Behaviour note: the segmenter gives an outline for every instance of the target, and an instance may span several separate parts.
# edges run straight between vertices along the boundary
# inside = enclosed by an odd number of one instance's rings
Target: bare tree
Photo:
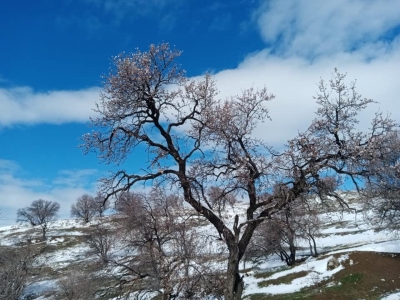
[[[375,226],[379,229],[389,230],[398,233],[400,226],[400,189],[391,185],[383,189],[384,184],[380,184],[381,192],[373,191],[369,190],[369,187],[365,192],[364,197],[369,200],[364,202],[364,214],[371,225]]]
[[[257,228],[246,252],[246,260],[257,261],[266,257],[274,253],[277,255],[290,266],[296,262],[296,254],[299,240],[304,240],[308,241],[310,249],[310,255],[314,256],[318,255],[316,240],[316,236],[319,232],[321,223],[316,211],[311,209],[302,201],[295,201],[289,204],[287,208],[273,215],[271,219],[264,222]]]
[[[393,149],[380,147],[395,137],[397,126],[393,121],[379,114],[373,119],[370,131],[366,133],[356,129],[358,113],[373,101],[361,97],[356,91],[353,83],[348,86],[344,83],[345,76],[335,71],[332,79],[328,85],[321,81],[316,99],[319,106],[317,117],[306,131],[288,142],[288,148],[278,155],[262,141],[253,137],[253,131],[260,123],[269,118],[266,103],[274,98],[266,89],[246,89],[239,95],[223,100],[217,98],[217,89],[211,76],[207,75],[201,80],[189,80],[182,69],[175,62],[182,52],[170,49],[168,43],[156,46],[152,44],[147,52],[138,51],[128,55],[122,54],[114,58],[114,67],[106,78],[101,100],[97,106],[98,118],[93,120],[95,131],[83,137],[85,152],[98,151],[101,159],[108,163],[122,163],[129,154],[142,150],[145,144],[148,157],[148,165],[143,169],[132,172],[121,170],[102,180],[102,190],[106,199],[122,191],[126,191],[139,182],[151,182],[171,187],[181,191],[184,201],[211,223],[225,242],[228,249],[227,269],[225,283],[225,300],[240,299],[243,291],[243,278],[239,272],[239,264],[255,230],[265,219],[285,208],[287,204],[308,194],[318,194],[323,198],[329,195],[344,203],[339,194],[334,192],[339,183],[347,176],[359,190],[359,183],[372,175],[371,166]],[[247,200],[247,214],[243,221],[236,214],[230,224],[218,216],[218,211],[214,209],[206,191],[217,183],[225,192],[239,195]],[[336,181],[329,180],[325,174],[339,177]],[[270,193],[269,197],[260,202],[260,195]],[[282,188],[274,194],[273,187],[278,185]]]
[[[289,208],[275,215],[276,219],[275,222],[270,222],[270,226],[273,226],[270,231],[276,231],[275,247],[274,250],[287,264],[289,266],[293,265],[296,261],[297,241],[298,237],[296,233],[296,224],[292,215],[292,212]]]
[[[0,299],[9,300],[18,300],[27,284],[36,255],[33,252],[29,246],[21,246],[17,249],[13,249],[2,247],[0,247]]]
[[[59,293],[62,298],[60,299],[75,300],[81,300],[94,299],[94,297],[96,290],[94,286],[94,280],[88,276],[90,275],[84,273],[77,270],[72,270],[63,277],[58,280]]]
[[[305,240],[309,242],[310,255],[316,257],[319,255],[317,248],[316,237],[320,232],[322,224],[319,216],[317,211],[301,203],[300,206],[296,208],[295,212],[297,216],[295,221],[296,223],[297,231],[300,237]]]
[[[71,216],[76,217],[83,219],[86,224],[91,221],[93,217],[97,215],[97,216],[102,217],[104,213],[109,207],[109,202],[105,202],[103,197],[99,194],[95,197],[85,194],[78,198],[76,203],[71,206]]]
[[[258,260],[266,257],[272,254],[276,254],[289,266],[293,265],[296,261],[297,241],[299,238],[296,225],[292,216],[290,210],[284,210],[274,215],[272,219],[264,222],[258,227],[254,234],[253,238],[248,247],[246,256],[246,260]]]
[[[89,236],[87,236],[85,241],[86,243],[102,261],[104,263],[108,263],[110,259],[110,253],[113,246],[116,240],[115,233],[108,229],[103,226],[97,225]]]
[[[46,234],[48,230],[49,223],[55,219],[60,207],[59,203],[40,199],[32,202],[31,206],[17,210],[17,222],[27,222],[34,226],[40,226],[42,230],[42,236],[44,240],[46,238]]]
[[[208,189],[207,194],[208,198],[209,196],[211,206],[218,212],[218,216],[223,219],[222,213],[226,210],[227,206],[232,207],[233,207],[236,201],[235,195],[232,191],[228,192],[225,192],[222,188],[214,186],[212,186]]]
[[[143,194],[135,196],[136,205],[135,210],[124,212],[128,214],[124,220],[127,235],[125,240],[136,254],[134,258],[128,261],[124,258],[118,261],[113,259],[115,265],[122,267],[125,271],[121,281],[125,283],[134,282],[137,290],[138,280],[146,283],[141,289],[146,292],[155,291],[161,293],[163,299],[204,299],[211,294],[216,297],[221,294],[220,286],[216,285],[221,274],[214,271],[204,258],[207,253],[204,246],[200,247],[200,241],[190,216],[182,216],[181,212],[182,208],[176,200],[176,195],[168,195],[159,189],[155,189],[149,194]]]
[[[387,155],[384,160],[375,166],[376,173],[367,183],[363,195],[368,200],[364,202],[364,211],[368,221],[379,228],[386,229],[397,232],[400,228],[400,163],[399,165],[400,152],[392,155]],[[393,139],[391,143],[398,143],[398,139]],[[397,145],[398,149],[400,149],[400,145]]]
[[[140,193],[135,193],[127,191],[128,192],[122,192],[117,196],[117,200],[115,205],[115,209],[121,214],[128,217],[132,215],[136,215],[135,210],[137,207],[141,207],[144,195]]]
[[[87,194],[83,195],[77,199],[76,203],[71,205],[71,216],[83,219],[85,223],[86,223],[90,222],[92,218],[96,215],[98,207],[96,201],[95,203],[95,198]]]

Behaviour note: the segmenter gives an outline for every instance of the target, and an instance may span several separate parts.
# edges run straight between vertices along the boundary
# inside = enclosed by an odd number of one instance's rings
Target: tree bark
[[[317,257],[318,255],[317,249],[316,242],[313,236],[311,236],[311,238],[313,242],[314,252],[314,256]]]
[[[239,250],[236,244],[236,247],[230,247],[229,252],[227,274],[225,291],[224,300],[240,300],[242,295],[244,286],[243,277],[240,276],[239,271],[239,261],[240,263],[239,254]]]
[[[48,225],[44,224],[42,226],[41,224],[42,232],[42,238],[44,242],[46,239],[47,226]]]
[[[309,237],[308,241],[309,243],[310,255],[314,257],[315,257],[315,254],[313,252],[313,248],[311,243],[311,239]]]

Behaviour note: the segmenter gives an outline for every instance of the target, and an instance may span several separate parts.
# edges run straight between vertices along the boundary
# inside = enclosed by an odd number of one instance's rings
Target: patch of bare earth
[[[348,260],[342,263],[345,268],[334,275],[332,279],[326,282],[334,283],[334,286],[320,289],[320,292],[306,299],[348,300],[363,299],[380,299],[382,295],[392,292],[400,289],[400,254],[381,253],[373,252],[350,252]]]
[[[250,295],[247,299],[256,300],[261,300],[265,299],[274,300],[310,299],[327,300],[355,300],[359,299],[368,300],[377,300],[382,298],[382,296],[400,290],[400,254],[381,253],[373,252],[350,252],[348,260],[342,262],[344,268],[326,281],[320,282],[315,286],[302,289],[301,291],[290,294],[269,295],[263,294],[258,294]],[[295,273],[292,279],[298,278],[307,274],[303,274]],[[264,281],[261,285],[265,286],[273,282]],[[339,258],[344,253],[333,255]],[[284,283],[289,283],[287,279]]]

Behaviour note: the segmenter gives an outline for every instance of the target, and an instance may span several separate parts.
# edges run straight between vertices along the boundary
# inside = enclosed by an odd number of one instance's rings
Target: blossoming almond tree
[[[200,80],[191,80],[185,76],[185,71],[174,62],[182,53],[170,48],[168,44],[150,45],[149,51],[115,56],[110,74],[106,76],[101,99],[96,108],[99,117],[92,120],[93,131],[83,137],[85,152],[95,151],[104,162],[122,164],[131,153],[146,151],[148,159],[146,168],[126,171],[122,169],[101,180],[101,188],[106,200],[112,196],[130,189],[139,183],[146,182],[174,189],[183,196],[184,201],[211,223],[227,246],[228,254],[224,296],[226,300],[241,299],[243,288],[243,278],[239,273],[239,264],[255,230],[261,223],[275,213],[283,209],[291,202],[311,193],[317,193],[321,196],[332,195],[343,201],[335,191],[342,178],[349,177],[358,188],[359,181],[370,176],[369,167],[392,149],[381,145],[388,145],[387,141],[396,137],[397,126],[390,119],[377,115],[372,124],[372,131],[367,134],[356,130],[357,113],[373,100],[363,99],[355,92],[354,85],[347,87],[344,83],[344,76],[335,71],[330,86],[321,81],[317,102],[320,107],[308,130],[289,141],[287,149],[281,153],[276,153],[262,141],[253,136],[254,129],[269,118],[266,104],[275,97],[265,89],[246,89],[239,95],[223,100],[219,99],[216,85],[209,73]],[[236,215],[231,220],[224,218],[212,202],[212,189],[218,188],[220,199],[239,197],[245,199],[247,206],[245,220]]]

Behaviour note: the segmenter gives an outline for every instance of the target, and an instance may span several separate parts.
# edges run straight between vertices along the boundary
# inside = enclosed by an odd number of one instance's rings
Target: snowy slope
[[[324,222],[324,227],[316,240],[319,253],[324,254],[318,258],[309,257],[302,263],[288,269],[282,261],[275,256],[267,257],[262,263],[255,265],[246,263],[245,267],[252,270],[245,273],[245,285],[244,296],[249,296],[253,294],[287,294],[299,291],[304,288],[312,286],[327,280],[353,262],[349,258],[348,253],[354,251],[372,251],[377,252],[400,253],[400,242],[393,234],[383,231],[376,231],[365,222],[356,204],[357,213],[350,210],[320,215]],[[95,260],[96,256],[90,253],[90,249],[82,241],[82,236],[86,235],[88,230],[97,223],[108,223],[110,217],[105,217],[86,224],[75,220],[59,220],[52,223],[49,230],[47,244],[53,246],[54,251],[47,252],[40,256],[40,263],[45,266],[51,268],[56,275],[32,279],[32,284],[26,289],[25,294],[33,295],[33,299],[56,299],[51,297],[57,292],[57,276],[63,276],[62,272],[72,264],[84,264],[90,260]],[[40,243],[40,232],[26,225],[17,225],[13,226],[0,227],[0,246],[13,246],[19,241],[29,238],[32,243]],[[267,286],[260,286],[260,283],[266,280],[275,280],[296,273],[304,275],[288,283],[280,284],[271,284]],[[205,251],[218,253],[224,249],[223,242],[211,242],[209,238],[204,244]],[[334,254],[341,263],[339,267],[330,271],[326,270],[327,262]],[[239,203],[234,210],[227,212],[227,217],[231,217],[236,214],[244,214],[246,208]],[[205,236],[216,235],[215,229],[210,225],[204,225],[200,230]],[[304,241],[299,241],[298,247],[304,250],[299,250],[298,255],[308,255],[308,244]],[[282,268],[283,269],[267,277],[260,278],[257,274]],[[389,300],[400,299],[400,293],[389,295],[382,295],[382,299]],[[215,262],[215,268],[224,268],[223,263]],[[116,270],[108,270],[108,272],[116,272]],[[119,255],[124,255],[120,250]]]

